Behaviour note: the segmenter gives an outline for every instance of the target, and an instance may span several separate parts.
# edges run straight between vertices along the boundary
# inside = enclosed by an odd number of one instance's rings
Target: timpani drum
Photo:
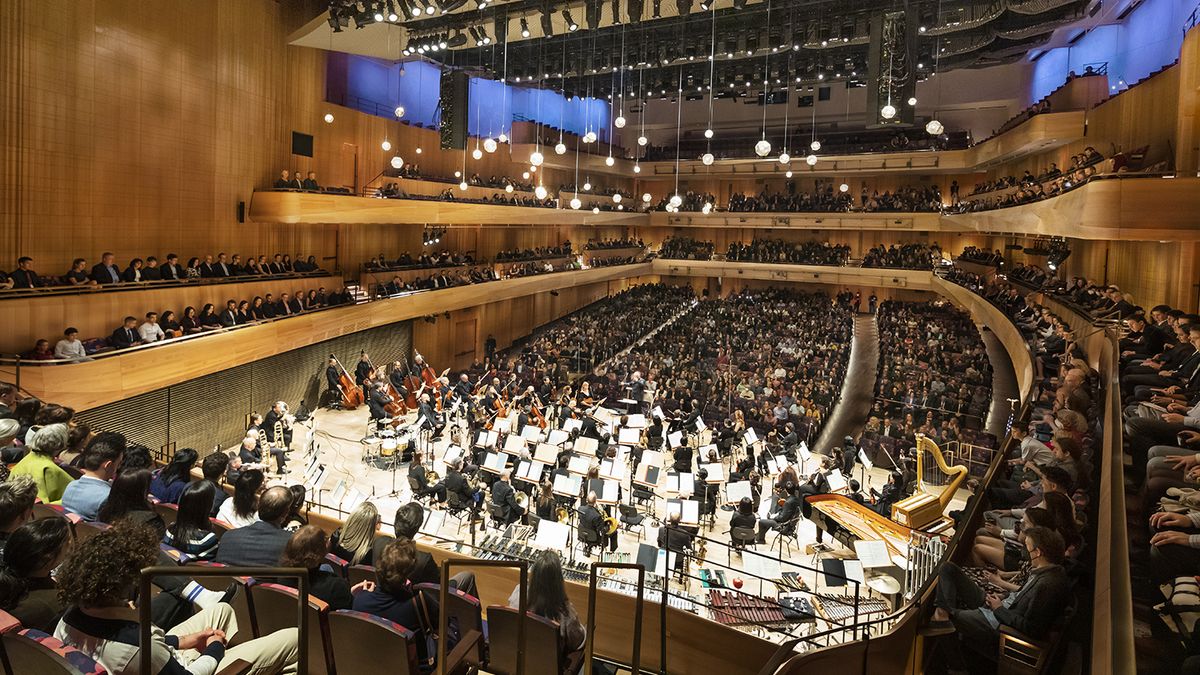
[[[393,433],[393,437],[384,438],[380,447],[380,456],[383,458],[391,458],[395,455],[398,444],[396,439]]]

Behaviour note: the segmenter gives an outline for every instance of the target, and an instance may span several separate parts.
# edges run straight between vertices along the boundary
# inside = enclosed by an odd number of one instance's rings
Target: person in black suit
[[[676,472],[682,473],[691,472],[694,452],[688,445],[686,435],[682,440],[680,445],[673,450],[674,468]]]
[[[361,387],[366,379],[370,378],[373,370],[369,357],[364,351],[360,355],[360,359],[355,368],[355,382]]]
[[[245,268],[241,261],[241,256],[238,254],[234,254],[231,258],[229,265],[230,276],[241,276],[246,274]]]
[[[893,504],[903,498],[904,485],[905,481],[903,473],[899,471],[893,471],[889,476],[889,481],[884,487],[872,509],[878,513],[886,517],[891,517],[891,508]]]
[[[440,416],[433,407],[429,394],[422,394],[419,401],[418,410],[418,418],[419,428],[423,430],[432,430],[432,439],[437,439],[441,437],[445,424],[441,419]]]
[[[428,495],[433,495],[438,502],[445,502],[447,498],[447,488],[444,481],[440,481],[436,484],[430,485],[427,479],[427,471],[422,462],[423,454],[419,451],[414,453],[408,468],[408,477],[416,482],[418,486],[414,493],[414,497],[419,498]]]
[[[115,257],[113,253],[109,252],[102,253],[101,262],[92,267],[91,278],[97,283],[102,285],[117,284],[121,282],[121,273],[114,263]]]
[[[116,328],[110,337],[110,344],[117,349],[122,349],[127,348],[141,344],[140,336],[137,330],[137,318],[130,316],[124,318],[122,327]]]
[[[140,271],[142,280],[145,281],[158,281],[162,279],[162,270],[155,256],[148,256],[144,266]]]
[[[284,301],[287,305],[290,314],[300,314],[304,309],[301,300],[301,296],[299,293],[289,299],[286,298],[287,294],[285,292],[284,297]]]
[[[515,491],[511,484],[511,470],[501,471],[500,478],[492,486],[492,492],[491,499],[493,504],[500,507],[506,525],[519,521],[526,511],[516,502]]]
[[[225,253],[223,252],[218,254],[216,262],[212,264],[213,276],[218,277],[228,277],[232,275]]]
[[[630,388],[630,399],[636,401],[636,409],[640,410],[642,405],[646,389],[646,384],[640,371],[636,371],[631,375]]]
[[[287,407],[285,402],[278,400],[267,414],[263,422],[263,428],[271,448],[271,453],[277,460],[277,473],[281,475],[285,473],[286,459],[286,452],[290,448],[292,440],[292,431],[285,419],[287,415]],[[275,428],[277,423],[282,423],[282,434],[277,436]]]
[[[281,171],[280,177],[274,182],[273,187],[276,189],[287,189],[291,187],[291,183],[290,172],[285,169]]]
[[[180,281],[186,278],[186,274],[183,268],[179,264],[179,259],[176,253],[168,253],[165,263],[161,267],[160,279],[167,280]]]
[[[797,493],[797,487],[789,481],[784,487],[785,496],[782,506],[778,506],[769,514],[768,518],[760,519],[757,542],[765,545],[767,532],[773,529],[777,530],[797,517],[800,507],[800,499]]]
[[[10,276],[13,283],[13,288],[24,289],[38,288],[44,286],[44,283],[32,268],[33,259],[27,256],[23,256],[18,259],[18,268],[14,270]]]
[[[315,172],[310,171],[302,182],[302,189],[310,191],[317,191],[321,189],[317,181]]]
[[[302,189],[301,171],[297,169],[293,172],[291,180],[289,182],[288,187],[294,189]]]
[[[259,499],[258,510],[259,521],[247,526],[230,530],[223,535],[219,543],[215,561],[229,566],[276,566],[291,535],[281,527],[290,512],[293,498],[289,488],[276,486],[267,490]]]
[[[372,420],[377,422],[387,417],[386,406],[390,402],[390,398],[381,382],[373,382],[368,388],[368,406]]]
[[[605,534],[605,517],[598,507],[597,496],[595,492],[589,491],[586,502],[579,508],[579,529],[594,533],[597,541],[601,542],[601,547],[607,539],[609,550],[613,552],[617,551],[617,533]]]
[[[447,465],[447,475],[444,480],[448,504],[453,509],[469,508],[473,505],[476,495],[475,491],[470,484],[468,478],[463,472],[463,461],[460,456]]]
[[[667,523],[659,530],[657,542],[658,547],[674,554],[675,560],[674,569],[682,570],[685,566],[687,557],[684,553],[690,552],[694,535],[691,531],[681,525],[681,513],[674,512],[669,515]]]
[[[327,366],[325,370],[325,375],[327,383],[327,396],[333,401],[341,401],[340,378],[340,369],[337,364],[335,357],[331,355],[327,362]]]
[[[198,265],[198,270],[199,268],[201,278],[214,278],[218,276],[214,263],[212,255],[206,255],[204,261]]]
[[[701,468],[696,474],[693,490],[693,499],[699,502],[699,512],[701,516],[705,515],[714,514],[718,504],[719,499],[718,495],[719,485],[707,483],[707,479],[709,475],[707,469]]]
[[[223,327],[230,328],[234,327],[238,324],[237,317],[237,303],[232,299],[228,300],[225,308],[220,315],[220,322]]]

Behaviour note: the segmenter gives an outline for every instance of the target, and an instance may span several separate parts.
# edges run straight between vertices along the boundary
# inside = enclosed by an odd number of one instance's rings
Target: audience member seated
[[[212,484],[207,481],[203,480],[189,483],[179,498],[175,522],[168,526],[162,543],[175,548],[194,559],[208,561],[215,557],[218,541],[217,535],[213,530],[209,514],[215,490]]]
[[[78,465],[82,472],[80,478],[67,485],[62,495],[62,504],[65,509],[89,521],[96,521],[101,507],[107,500],[111,489],[110,483],[115,476],[125,454],[126,440],[122,434],[110,432],[101,432],[90,441],[82,454]]]
[[[873,247],[864,255],[862,267],[867,268],[888,268],[928,270],[942,260],[942,251],[936,243],[931,246],[919,243],[898,245],[893,244],[887,247],[881,245]]]
[[[257,522],[228,531],[221,538],[215,562],[231,565],[260,566],[270,566],[278,564],[285,547],[290,539],[290,534],[281,528],[289,512],[292,500],[291,492],[285,487],[277,486],[267,490],[259,500]]]
[[[713,242],[701,242],[689,237],[677,236],[670,236],[663,241],[658,252],[658,257],[670,259],[683,259],[708,260],[712,258],[715,248]]]
[[[324,531],[313,525],[304,525],[292,534],[283,551],[278,564],[283,567],[303,568],[308,570],[308,584],[309,594],[327,603],[330,611],[350,609],[353,603],[350,586],[340,574],[322,569],[326,555],[329,551],[329,540]],[[298,579],[285,578],[280,581],[285,585],[298,587]]]
[[[586,631],[566,593],[560,555],[557,551],[545,550],[538,553],[529,569],[526,597],[526,609],[534,614],[557,623],[559,628],[559,640],[558,649],[565,663],[576,653],[583,649]],[[520,589],[518,585],[509,596],[508,606],[520,609]]]
[[[342,527],[334,531],[330,538],[330,553],[352,565],[373,565],[373,546],[382,522],[375,504],[368,501],[363,503],[350,514]]]
[[[781,263],[842,266],[848,262],[851,248],[847,245],[835,245],[827,243],[811,241],[801,242],[790,242],[780,239],[776,240],[754,239],[749,245],[736,242],[730,244],[726,254],[726,260],[768,263]]]
[[[58,596],[58,587],[51,574],[64,559],[70,548],[71,527],[65,518],[52,517],[28,522],[15,530],[10,536],[4,549],[0,569],[0,607],[19,620],[24,627],[52,633],[65,608]]]
[[[152,528],[134,523],[122,523],[80,542],[59,569],[57,578],[61,597],[69,606],[53,635],[62,642],[86,653],[101,664],[111,675],[133,675],[139,672],[139,613],[129,600],[136,593],[141,569],[156,564],[159,539]],[[287,628],[227,649],[226,645],[240,629],[230,605],[218,602],[167,631],[155,625],[151,631],[152,666],[155,673],[213,673],[237,659],[249,662],[256,673],[294,673],[298,660],[297,629]]]
[[[60,454],[68,448],[69,432],[67,423],[48,424],[33,432],[28,445],[29,452],[12,468],[10,476],[28,476],[36,483],[38,499],[45,503],[59,503],[67,486],[72,480],[72,476],[59,466],[57,459]]]
[[[243,528],[255,523],[259,520],[258,510],[259,494],[264,487],[265,479],[262,470],[247,468],[239,471],[237,478],[233,481],[234,487],[234,492],[231,498],[224,501],[218,511],[216,518],[234,528]],[[241,467],[241,462],[239,457],[237,466]]]
[[[150,493],[161,503],[178,503],[180,496],[191,480],[190,472],[198,460],[198,452],[191,448],[183,448],[176,452],[169,463],[155,475],[150,487]]]
[[[165,523],[155,510],[150,496],[149,489],[153,473],[147,468],[123,468],[114,479],[108,497],[99,510],[97,518],[100,522],[112,524],[125,520],[148,524],[156,530],[160,539],[164,536],[166,528]]]

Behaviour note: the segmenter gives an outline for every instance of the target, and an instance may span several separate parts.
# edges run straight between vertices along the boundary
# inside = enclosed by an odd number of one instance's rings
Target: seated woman
[[[11,476],[26,475],[32,478],[38,489],[38,498],[44,503],[56,503],[60,501],[67,485],[72,481],[72,477],[56,462],[58,457],[69,445],[69,432],[67,424],[57,423],[44,426],[32,432],[27,436],[28,452],[11,470]]]
[[[160,315],[160,325],[164,333],[166,339],[183,336],[183,330],[179,321],[176,317],[175,312],[171,310],[165,310]]]
[[[200,259],[197,257],[191,257],[187,262],[185,269],[185,273],[188,280],[201,278],[201,273],[199,267]]]
[[[183,315],[180,324],[184,335],[189,335],[202,332],[203,329],[200,324],[195,308],[192,306],[187,306],[183,311]]]
[[[260,296],[255,296],[251,304],[249,311],[250,320],[259,321],[267,318],[263,304],[263,298]]]
[[[308,519],[305,510],[307,492],[305,486],[301,484],[297,484],[289,487],[292,497],[292,501],[290,511],[288,515],[285,519],[283,529],[290,532],[294,532],[308,523]]]
[[[225,501],[218,510],[216,518],[221,521],[227,523],[233,528],[240,528],[254,523],[259,520],[257,513],[258,497],[265,487],[265,480],[263,472],[257,469],[242,470],[234,484],[234,492],[232,498]]]
[[[153,474],[147,469],[137,469],[130,471],[123,471],[114,478],[107,500],[100,507],[97,518],[101,522],[112,525],[122,520],[128,519],[151,525],[158,532],[160,540],[165,534],[166,528],[165,523],[155,511],[150,499],[149,490]]]
[[[179,507],[175,522],[168,527],[162,542],[200,560],[212,560],[216,554],[218,539],[212,528],[209,516],[215,496],[216,489],[213,483],[203,480],[188,484],[178,501]]]
[[[569,655],[582,649],[586,635],[585,629],[566,593],[560,557],[556,551],[542,550],[530,566],[527,593],[527,609],[537,615],[559,623],[559,648],[565,662]],[[508,606],[515,608],[519,607],[520,588],[518,585],[509,597]]]
[[[83,651],[98,662],[112,675],[134,675],[140,672],[138,611],[130,599],[137,591],[141,569],[156,563],[159,539],[151,528],[131,522],[124,522],[81,542],[57,571],[61,597],[69,606],[53,635],[67,645]],[[225,646],[240,631],[232,607],[225,603],[216,603],[167,631],[157,628],[151,630],[152,673],[213,673],[239,659],[249,662],[254,674],[295,673],[298,660],[297,628],[286,628],[231,648]]]
[[[295,532],[286,545],[279,562],[281,567],[294,567],[308,569],[309,594],[327,603],[330,611],[350,609],[353,601],[349,584],[343,577],[336,573],[321,568],[329,548],[328,538],[321,529],[313,525],[305,525]],[[298,586],[297,579],[281,579],[282,584],[294,587]]]
[[[176,452],[169,464],[161,470],[151,483],[150,492],[159,502],[168,503],[178,503],[181,495],[191,479],[190,471],[195,465],[198,459],[198,454],[196,450],[191,448],[185,448]]]
[[[58,599],[58,588],[51,574],[68,554],[71,534],[68,522],[62,518],[45,518],[26,523],[9,535],[3,554],[3,563],[0,567],[0,607],[18,619],[24,627],[52,633],[66,606]]]
[[[757,526],[758,520],[754,507],[754,503],[750,497],[743,497],[739,502],[730,520],[730,528],[738,527],[754,529]]]
[[[221,328],[220,318],[215,311],[215,306],[211,303],[206,303],[203,307],[197,319],[202,330],[216,330]]]
[[[372,546],[381,522],[376,506],[369,501],[363,503],[351,513],[344,526],[334,531],[331,537],[331,553],[353,565],[372,565]]]
[[[238,303],[235,318],[237,325],[243,325],[247,324],[251,321],[250,306],[250,302],[246,300],[242,300]]]

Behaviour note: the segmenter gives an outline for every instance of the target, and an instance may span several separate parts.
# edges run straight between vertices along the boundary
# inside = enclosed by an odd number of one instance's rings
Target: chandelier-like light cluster
[[[567,146],[560,141],[560,142],[556,144],[554,149],[557,155],[564,155],[567,151]]]
[[[897,113],[897,109],[889,103],[883,106],[880,111],[880,115],[885,119],[891,119],[895,117]]]
[[[403,118],[406,112],[404,106],[397,106],[394,111],[394,113],[397,118]]]
[[[806,163],[810,166],[814,166],[817,164],[818,160],[817,156],[814,154],[809,154],[805,159]]]
[[[610,167],[614,166],[615,162],[615,160],[613,156],[609,155],[605,160],[605,164]]]
[[[390,161],[391,166],[396,169],[401,169],[404,165],[404,161],[401,156],[398,155],[393,157]]]
[[[786,165],[790,162],[791,156],[785,151],[780,154],[779,159],[780,164]]]
[[[646,146],[648,142],[648,139],[644,135],[637,138],[637,142],[639,146]]]
[[[386,139],[381,143],[381,147],[384,152],[390,151],[393,145]]]
[[[821,148],[821,143],[817,140],[813,140],[810,144],[810,149],[814,152],[818,152]]]
[[[482,150],[477,147],[472,151],[472,155],[473,159],[478,160],[482,158],[483,154]]]
[[[626,127],[626,118],[622,115],[618,115],[613,122],[614,126],[618,129]]]
[[[334,117],[332,113],[327,113],[323,116],[323,120],[327,123],[331,123],[334,121]]]

